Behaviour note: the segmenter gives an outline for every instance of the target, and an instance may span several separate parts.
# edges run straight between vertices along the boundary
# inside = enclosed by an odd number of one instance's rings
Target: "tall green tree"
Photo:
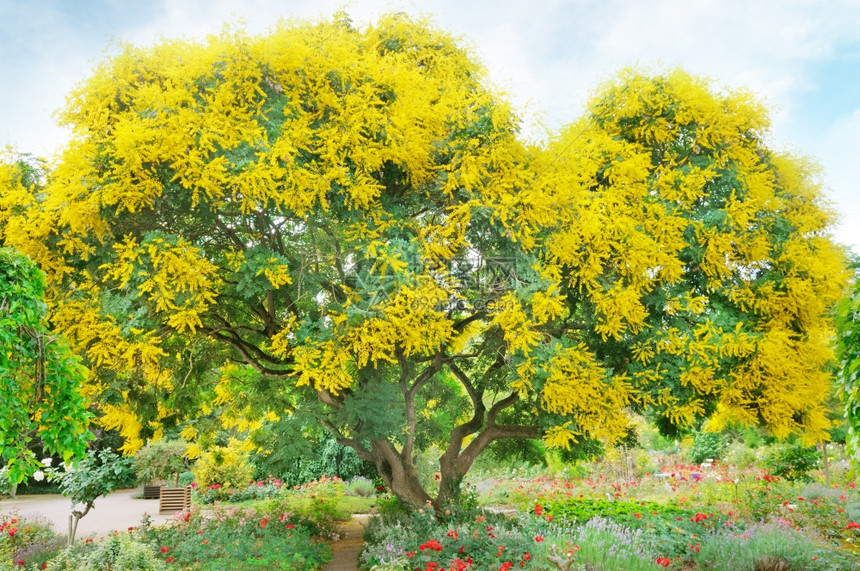
[[[103,64],[73,93],[63,117],[75,137],[41,185],[11,187],[3,238],[34,257],[50,275],[56,308],[52,319],[100,373],[92,388],[102,394],[102,423],[122,429],[132,450],[170,419],[181,395],[193,394],[203,414],[221,406],[223,419],[247,427],[301,408],[376,467],[390,488],[403,499],[442,506],[457,500],[460,481],[483,450],[497,439],[540,438],[557,447],[585,438],[612,440],[628,432],[628,410],[648,411],[666,426],[720,425],[737,421],[763,424],[780,436],[798,433],[815,440],[826,431],[830,323],[827,316],[845,281],[841,254],[826,235],[831,216],[822,203],[812,170],[802,160],[775,153],[765,145],[767,114],[748,94],[721,91],[680,71],[653,76],[628,71],[597,93],[585,116],[539,148],[521,140],[517,119],[503,99],[487,88],[483,70],[457,40],[425,23],[394,15],[360,30],[341,15],[328,22],[283,24],[261,37],[229,32],[201,43],[165,41],[150,48],[127,48]],[[425,489],[415,465],[416,450],[432,442],[441,445],[439,489]]]
[[[46,305],[44,299],[45,275],[27,257],[11,248],[0,246],[0,457],[6,464],[10,480],[17,485],[41,466],[30,449],[38,447],[67,459],[84,454],[88,420],[87,404],[80,391],[86,372],[78,357],[71,352],[67,343],[48,328],[46,321]]]

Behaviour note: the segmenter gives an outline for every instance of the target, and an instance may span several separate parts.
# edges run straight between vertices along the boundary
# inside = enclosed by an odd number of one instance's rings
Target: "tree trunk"
[[[387,487],[398,497],[417,506],[423,506],[431,502],[431,498],[421,484],[418,472],[411,459],[404,456],[396,450],[392,444],[384,440],[372,442],[371,449],[372,457],[378,472]]]

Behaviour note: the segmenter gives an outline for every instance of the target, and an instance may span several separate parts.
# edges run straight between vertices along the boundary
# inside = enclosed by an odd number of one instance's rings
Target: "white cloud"
[[[858,161],[858,150],[860,150],[860,107],[854,113],[837,121],[824,135],[814,148],[825,171],[825,186],[831,199],[836,203],[842,216],[835,233],[837,240],[846,244],[852,245],[855,252],[860,254],[860,161]]]

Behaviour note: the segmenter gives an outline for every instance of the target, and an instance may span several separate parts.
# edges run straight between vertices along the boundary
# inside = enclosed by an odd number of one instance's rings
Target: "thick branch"
[[[536,426],[514,425],[496,425],[495,420],[499,412],[511,406],[519,400],[518,394],[514,392],[492,406],[488,415],[486,428],[473,440],[459,456],[457,460],[457,469],[460,474],[465,474],[478,456],[489,444],[495,440],[503,438],[517,438],[532,439],[539,438],[541,434],[540,428]]]
[[[332,424],[324,418],[319,418],[320,423],[333,435],[338,444],[352,448],[356,453],[360,459],[370,462],[374,462],[374,457],[371,451],[366,448],[356,439],[346,437]]]
[[[248,350],[248,344],[243,342],[234,335],[232,336],[210,329],[209,330],[203,329],[203,331],[213,338],[226,343],[235,349],[240,355],[244,362],[262,374],[272,378],[285,378],[291,376],[292,372],[288,370],[283,370],[273,369],[264,365],[252,357]]]

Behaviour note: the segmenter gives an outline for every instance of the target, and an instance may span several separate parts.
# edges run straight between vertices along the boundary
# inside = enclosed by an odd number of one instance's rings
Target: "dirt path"
[[[332,559],[323,569],[323,571],[359,571],[358,558],[363,546],[363,541],[362,537],[364,529],[371,516],[361,514],[355,515],[341,527],[342,536],[337,540],[331,543]]]

